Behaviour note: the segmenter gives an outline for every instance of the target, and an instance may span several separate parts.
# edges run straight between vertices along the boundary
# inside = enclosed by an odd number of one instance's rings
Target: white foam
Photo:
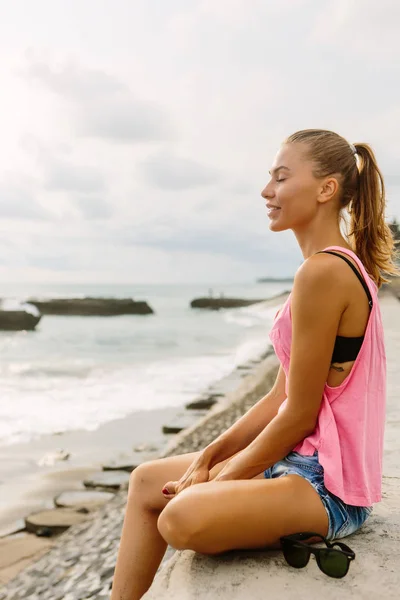
[[[157,321],[143,320],[89,320],[54,318],[45,319],[41,330],[32,335],[24,333],[0,336],[0,353],[8,359],[0,363],[0,383],[2,391],[2,400],[0,404],[0,445],[26,441],[44,434],[81,429],[90,431],[111,420],[121,418],[137,410],[149,410],[182,405],[231,372],[236,366],[260,355],[268,346],[268,332],[277,308],[260,303],[235,310],[209,314],[184,313],[182,322],[177,319],[172,330],[169,314]],[[109,349],[104,347],[108,339],[112,342]],[[204,337],[201,322],[208,329]],[[137,346],[139,351],[134,353],[131,348]],[[171,347],[174,354],[167,355]],[[189,348],[191,355],[184,354]]]
[[[0,406],[0,445],[26,441],[43,434],[80,429],[93,430],[103,423],[123,417],[137,410],[149,410],[171,406],[180,406],[212,383],[230,372],[235,364],[232,356],[204,357],[185,358],[156,362],[140,367],[117,369],[110,372],[105,369],[96,368],[86,379],[80,380],[63,377],[48,377],[26,376],[16,385],[3,379],[2,402]]]

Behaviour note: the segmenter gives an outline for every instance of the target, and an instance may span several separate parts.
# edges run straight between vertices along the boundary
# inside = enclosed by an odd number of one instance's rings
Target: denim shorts
[[[305,456],[292,450],[285,458],[277,462],[271,467],[264,471],[264,474],[267,479],[280,477],[290,474],[297,474],[307,479],[318,493],[327,512],[329,524],[327,538],[329,540],[343,538],[353,533],[361,527],[372,511],[372,507],[360,507],[346,504],[338,497],[327,490],[324,484],[324,470],[318,459],[318,452],[316,449],[312,456]]]

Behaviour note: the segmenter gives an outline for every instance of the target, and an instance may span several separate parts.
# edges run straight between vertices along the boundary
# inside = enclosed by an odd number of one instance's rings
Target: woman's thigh
[[[177,495],[161,513],[158,522],[158,529],[165,540],[172,546],[179,549],[188,548],[202,553],[213,554],[235,549],[280,548],[279,538],[284,535],[302,531],[309,531],[326,536],[328,529],[328,517],[320,497],[309,481],[298,475],[288,475],[275,479],[256,478],[249,480],[239,480],[207,483],[189,488]],[[317,538],[310,538],[308,542],[313,543]]]
[[[184,474],[192,463],[202,452],[198,451],[145,462],[134,470],[131,475],[130,486],[130,494],[136,496],[140,495],[142,503],[148,508],[152,510],[159,511],[163,510],[170,500],[166,500],[162,493],[162,490],[165,484],[170,481],[178,481]],[[214,466],[210,471],[210,481],[215,477],[232,457],[231,457]],[[264,478],[263,473],[256,477]]]

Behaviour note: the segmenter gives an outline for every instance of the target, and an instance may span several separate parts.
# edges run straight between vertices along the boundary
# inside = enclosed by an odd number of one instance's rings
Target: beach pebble
[[[27,531],[34,533],[44,528],[51,530],[51,534],[57,534],[62,532],[69,528],[72,525],[82,522],[86,517],[70,509],[64,508],[56,508],[58,509],[45,510],[31,515],[25,518],[25,522]]]
[[[74,490],[72,491],[66,491],[57,496],[54,500],[55,505],[59,507],[64,507],[78,509],[82,508],[91,509],[96,508],[114,497],[114,493],[95,490]]]
[[[127,487],[129,483],[130,475],[125,471],[102,471],[95,474],[89,478],[84,480],[85,487],[90,488],[94,488],[119,489],[123,489]]]

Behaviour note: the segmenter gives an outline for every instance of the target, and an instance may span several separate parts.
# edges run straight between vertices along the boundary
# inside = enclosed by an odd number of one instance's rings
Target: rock
[[[201,398],[185,405],[185,408],[190,410],[197,409],[208,409],[218,402],[217,401],[215,397],[210,396],[206,398]]]
[[[55,506],[59,507],[72,508],[76,510],[88,509],[90,510],[102,505],[110,500],[114,497],[114,493],[94,490],[75,490],[63,492],[54,499]]]
[[[102,571],[100,575],[101,580],[106,579],[113,576],[114,574],[115,566],[111,566],[104,569]]]
[[[49,527],[40,527],[40,528],[36,530],[36,535],[39,537],[51,537],[53,532],[52,531]]]
[[[125,471],[129,473],[133,471],[138,466],[143,463],[158,458],[158,454],[154,452],[150,454],[146,453],[147,454],[138,453],[125,461],[121,461],[115,460],[103,465],[102,467],[103,471]]]
[[[130,477],[128,472],[123,471],[102,471],[95,474],[83,482],[86,488],[92,488],[117,489],[124,489],[128,486]]]
[[[159,450],[160,449],[156,446],[151,444],[140,444],[138,445],[133,447],[133,451],[136,452],[145,452],[143,451],[151,452],[155,452]]]
[[[85,516],[80,514],[73,510],[65,508],[56,508],[35,513],[25,518],[25,523],[27,531],[35,533],[45,528],[48,529],[51,535],[61,533],[67,529],[72,525],[81,523],[85,520]]]
[[[194,412],[193,409],[190,413],[184,414],[178,414],[175,421],[169,424],[163,425],[162,432],[166,434],[174,434],[178,433],[184,429],[192,426],[198,419],[206,414],[206,411],[200,411]]]
[[[6,300],[2,300],[0,306],[0,330],[20,331],[27,330],[34,330],[41,319],[41,315],[36,308],[25,303],[24,304],[20,304],[13,301]]]
[[[200,297],[192,300],[190,304],[191,308],[196,308],[217,310],[221,308],[235,308],[248,306],[257,303],[262,302],[266,299],[253,299],[231,298],[224,298]]]
[[[58,449],[45,455],[40,459],[36,462],[40,466],[53,466],[56,462],[68,460],[71,454],[62,449]]]
[[[116,298],[87,297],[83,298],[66,298],[42,300],[33,298],[27,302],[37,307],[43,315],[63,315],[86,316],[101,316],[134,315],[140,315],[153,314],[154,312],[147,302],[141,301],[135,301],[131,298],[126,298],[118,299]]]

